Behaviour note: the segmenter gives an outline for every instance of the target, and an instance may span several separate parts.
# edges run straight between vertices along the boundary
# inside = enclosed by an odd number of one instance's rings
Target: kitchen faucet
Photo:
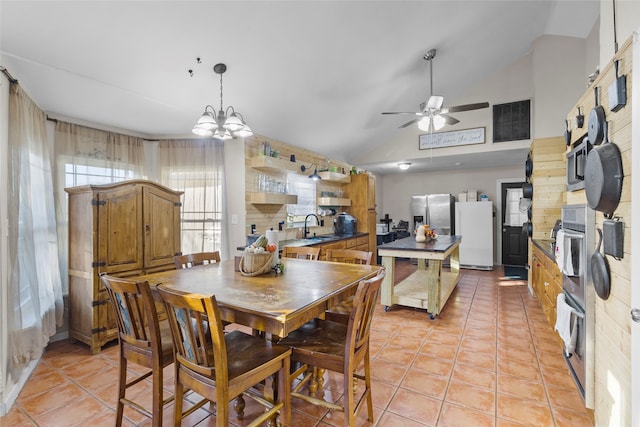
[[[309,231],[307,223],[308,218],[311,216],[315,217],[316,219],[316,223],[319,227],[320,223],[320,221],[317,215],[315,214],[307,214],[304,221],[304,225],[303,238],[307,239]]]

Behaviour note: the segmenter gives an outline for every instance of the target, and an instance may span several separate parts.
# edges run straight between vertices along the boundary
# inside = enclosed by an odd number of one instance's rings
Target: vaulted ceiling
[[[534,40],[544,34],[586,37],[599,14],[599,0],[419,1],[125,1],[1,1],[0,6],[0,37],[1,61],[41,108],[51,115],[130,131],[146,137],[191,137],[190,130],[206,105],[220,106],[219,77],[211,70],[216,63],[225,62],[228,68],[223,77],[225,108],[230,105],[240,111],[256,133],[347,161],[361,152],[389,141],[406,117],[382,119],[381,111],[414,111],[429,95],[428,65],[422,57],[431,48],[439,49],[434,69],[434,89],[448,99],[455,99],[491,73],[501,69],[530,52]]]

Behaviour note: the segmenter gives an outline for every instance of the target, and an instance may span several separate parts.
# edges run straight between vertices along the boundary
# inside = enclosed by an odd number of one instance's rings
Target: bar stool
[[[102,275],[101,280],[109,295],[111,303],[115,313],[118,328],[120,353],[118,396],[116,423],[117,427],[122,425],[124,406],[128,406],[150,418],[154,427],[162,427],[163,407],[173,400],[174,396],[163,399],[163,368],[174,362],[173,347],[169,325],[167,321],[160,322],[149,284],[145,282],[138,282],[106,275]],[[127,389],[137,384],[152,375],[152,407],[151,411],[126,397]],[[146,373],[136,376],[127,382],[127,369],[128,361],[149,369]]]

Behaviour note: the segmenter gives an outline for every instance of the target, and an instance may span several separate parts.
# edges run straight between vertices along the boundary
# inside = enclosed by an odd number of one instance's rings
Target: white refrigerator
[[[462,240],[459,250],[460,267],[487,270],[493,270],[493,244],[494,240],[493,213],[493,203],[486,201],[478,202],[459,202],[455,203],[455,217],[456,235],[462,235]]]

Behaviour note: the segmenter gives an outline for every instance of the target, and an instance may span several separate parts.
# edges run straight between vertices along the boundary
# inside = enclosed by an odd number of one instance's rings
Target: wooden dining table
[[[227,322],[240,324],[265,333],[274,338],[284,337],[308,321],[323,314],[325,310],[354,294],[359,282],[375,276],[382,267],[373,265],[364,265],[296,259],[283,259],[284,271],[278,274],[273,272],[256,276],[245,276],[235,269],[235,260],[226,260],[218,263],[183,269],[163,271],[136,277],[136,280],[146,280],[153,288],[160,284],[181,292],[205,295],[215,295],[223,320]]]

